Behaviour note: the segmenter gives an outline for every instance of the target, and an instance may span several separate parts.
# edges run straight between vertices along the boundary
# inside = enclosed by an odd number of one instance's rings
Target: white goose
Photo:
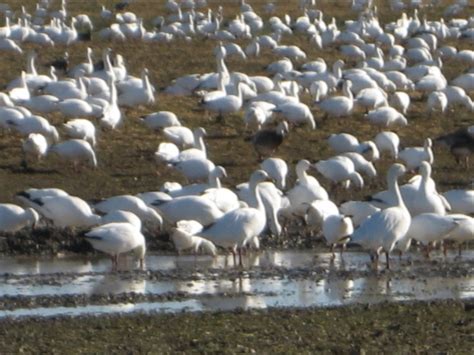
[[[78,197],[66,195],[67,196],[48,196],[31,199],[31,196],[29,201],[36,210],[47,219],[51,220],[54,226],[58,228],[90,227],[101,223],[101,217],[93,213],[90,206],[83,200]]]
[[[38,214],[34,209],[30,208],[23,209],[19,206],[11,204],[0,204],[0,232],[5,233],[13,233],[25,227],[30,226],[35,227],[41,217]]]
[[[375,138],[375,143],[377,147],[380,152],[389,152],[394,159],[398,159],[398,153],[400,142],[398,135],[393,132],[385,131],[377,134]]]
[[[143,200],[138,197],[130,195],[117,195],[119,196],[114,196],[102,201],[101,201],[94,205],[94,208],[98,211],[103,213],[107,213],[118,210],[127,211],[132,213],[144,221],[149,222],[155,226],[161,227],[163,221],[161,216],[152,208],[146,205]]]
[[[316,178],[307,174],[306,171],[312,167],[309,161],[305,160],[300,160],[296,166],[296,170],[297,180],[293,188],[286,193],[289,200],[292,213],[300,216],[305,215],[307,208],[305,204],[311,203],[315,200],[328,200],[328,193],[320,184]]]
[[[171,200],[157,200],[151,203],[154,208],[158,210],[168,224],[172,225],[181,220],[194,220],[198,222],[203,226],[207,226],[213,223],[224,214],[223,213],[214,202],[209,199],[198,196],[183,196],[181,197],[177,197]]]
[[[173,112],[165,111],[161,111],[142,116],[141,118],[146,126],[150,129],[155,130],[159,130],[167,127],[178,126],[182,126],[177,116]]]
[[[397,125],[406,126],[408,122],[404,115],[392,107],[388,106],[383,106],[369,112],[366,117],[370,123],[380,126],[384,127],[388,127],[393,125]]]
[[[148,75],[145,75],[142,80],[142,84],[140,87],[132,86],[126,87],[123,91],[119,93],[118,98],[118,105],[133,108],[141,105],[145,105],[154,104],[155,100],[154,92],[149,80]]]
[[[250,188],[253,195],[257,202],[257,208],[246,207],[236,209],[225,214],[211,225],[198,234],[198,235],[211,241],[215,244],[225,248],[231,248],[232,252],[237,248],[239,255],[239,264],[242,265],[241,249],[251,239],[259,236],[263,231],[266,225],[266,221],[265,210],[259,193],[258,183],[268,179],[268,175],[263,170],[258,170],[250,176]]]
[[[363,222],[354,232],[351,237],[351,242],[361,245],[364,249],[368,249],[375,267],[377,268],[380,251],[385,251],[387,263],[385,267],[390,268],[389,259],[389,254],[395,246],[396,242],[404,237],[408,231],[411,223],[411,217],[403,202],[398,185],[397,178],[404,174],[406,170],[401,164],[394,164],[389,170],[387,176],[387,183],[392,190],[395,191],[396,199],[396,204],[393,206],[373,214]]]
[[[23,163],[26,167],[27,163],[27,157],[32,156],[38,161],[45,157],[47,153],[48,149],[48,143],[46,138],[41,134],[36,133],[32,133],[28,135],[27,139],[23,141],[22,146],[24,157]]]
[[[208,240],[201,237],[194,235],[202,231],[203,226],[197,222],[192,220],[183,220],[176,223],[176,228],[172,228],[171,239],[177,250],[179,255],[184,250],[192,250],[196,255],[201,249],[207,254],[213,255],[213,256],[217,254],[217,249],[212,242]]]
[[[354,230],[351,218],[347,216],[336,214],[327,216],[323,221],[322,230],[323,235],[326,240],[327,244],[331,246],[331,253],[334,258],[334,248],[337,244],[341,244],[341,253],[343,252],[344,246],[349,240]]]
[[[90,242],[94,248],[110,255],[112,259],[113,270],[117,268],[119,255],[133,250],[140,263],[140,268],[143,269],[144,259],[146,251],[145,239],[142,233],[132,224],[124,222],[126,223],[110,223],[95,228],[85,234],[86,240]]]
[[[326,160],[321,160],[314,164],[314,166],[318,171],[321,174],[333,183],[337,183],[342,182],[346,188],[349,188],[350,184],[353,183],[355,187],[360,188],[364,187],[364,181],[360,174],[355,170],[355,166],[351,159],[347,157],[343,156],[336,156]]]
[[[60,157],[65,160],[71,160],[76,170],[81,162],[86,162],[91,166],[95,168],[97,167],[97,161],[95,153],[93,149],[90,144],[86,141],[81,139],[72,139],[54,145],[49,148],[48,153],[56,153]]]
[[[424,147],[413,147],[405,148],[399,152],[398,157],[405,162],[406,166],[409,171],[419,167],[424,160],[430,164],[434,164],[433,163],[434,158],[432,150],[432,141],[430,138],[426,138],[424,142]]]
[[[122,118],[122,114],[118,105],[117,98],[117,93],[114,81],[110,79],[109,83],[110,93],[110,97],[108,103],[104,109],[103,108],[102,116],[100,120],[100,125],[107,129],[115,129],[121,122]]]
[[[458,213],[470,215],[474,214],[474,190],[466,190],[456,189],[454,190],[450,190],[443,193],[443,195],[451,206],[451,213]]]
[[[214,112],[218,114],[218,118],[222,118],[224,114],[225,115],[235,113],[239,111],[242,107],[243,102],[242,91],[242,84],[238,83],[237,86],[237,95],[230,95],[220,96],[215,98],[208,101],[204,99],[200,102],[203,108],[208,111]]]
[[[327,116],[336,118],[346,116],[352,112],[354,104],[353,96],[351,90],[352,83],[349,80],[344,82],[343,90],[344,96],[336,96],[327,98],[320,102],[316,102],[316,104]]]
[[[95,148],[96,142],[96,129],[93,123],[86,119],[73,119],[66,122],[63,126],[67,134],[70,138],[81,139],[87,141]]]
[[[267,172],[270,177],[276,181],[276,185],[279,189],[284,190],[286,186],[286,180],[288,172],[288,167],[286,163],[283,159],[277,158],[266,158],[260,165],[261,169]]]

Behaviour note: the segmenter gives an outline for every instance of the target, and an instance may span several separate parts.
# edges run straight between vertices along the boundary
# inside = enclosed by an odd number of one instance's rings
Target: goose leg
[[[140,267],[140,271],[141,269],[143,272],[144,268],[144,258],[140,258],[139,263]]]
[[[389,252],[385,252],[386,260],[386,269],[390,269],[390,263]]]
[[[335,243],[331,244],[330,253],[331,251],[331,259],[334,260],[335,258],[334,247],[335,249],[335,244],[333,244]]]
[[[236,254],[234,249],[232,247],[231,254],[232,252],[234,266],[238,265],[237,264],[236,259]]]
[[[243,267],[242,258],[242,248],[238,248],[239,260],[239,266],[242,267]]]

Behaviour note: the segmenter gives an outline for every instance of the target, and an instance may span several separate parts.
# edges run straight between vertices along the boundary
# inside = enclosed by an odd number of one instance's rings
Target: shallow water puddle
[[[474,298],[474,280],[458,278],[452,279],[434,278],[418,281],[410,279],[392,280],[374,277],[351,280],[324,280],[317,282],[306,280],[301,281],[277,280],[255,280],[245,279],[237,281],[203,281],[188,283],[175,282],[175,290],[186,292],[189,298],[181,301],[174,301],[78,306],[80,307],[60,307],[21,309],[9,311],[0,311],[0,318],[11,317],[38,316],[42,317],[59,316],[102,315],[106,314],[140,312],[175,313],[185,311],[225,311],[237,309],[256,309],[276,307],[314,307],[337,306],[358,303],[374,303],[386,301],[393,301],[428,300],[450,298]],[[155,292],[160,285],[152,284],[150,288],[146,284],[144,292]],[[224,291],[226,296],[211,294]]]
[[[139,312],[161,312],[206,311],[276,307],[302,307],[335,306],[356,303],[394,302],[416,300],[474,298],[474,276],[468,272],[445,277],[429,273],[417,273],[416,265],[430,265],[423,262],[423,257],[416,253],[403,257],[413,260],[414,264],[400,263],[394,257],[392,267],[403,272],[397,273],[356,273],[369,267],[366,253],[354,252],[346,253],[342,262],[338,256],[332,264],[330,254],[311,251],[268,251],[257,255],[246,256],[245,261],[248,272],[236,273],[232,263],[232,258],[223,256],[213,258],[206,256],[171,256],[149,255],[146,260],[146,270],[171,272],[165,276],[143,273],[110,273],[110,260],[103,258],[66,258],[44,259],[22,258],[3,258],[0,262],[0,297],[22,296],[27,298],[44,297],[57,297],[51,307],[0,311],[0,317],[42,316],[100,314]],[[65,295],[72,296],[105,296],[104,305],[83,305],[76,307],[63,307],[62,300],[57,298]],[[132,295],[127,301],[133,302],[135,295],[142,295],[152,301],[143,303],[143,296],[135,303],[115,304],[106,297],[124,294]],[[446,260],[439,253],[434,255],[436,262],[449,263],[454,261],[455,253],[450,254]],[[462,260],[471,266],[474,259],[474,251],[464,252]],[[120,266],[126,270],[135,268],[130,257]],[[323,268],[316,272],[312,269],[315,265]],[[275,274],[270,271],[279,268]]]

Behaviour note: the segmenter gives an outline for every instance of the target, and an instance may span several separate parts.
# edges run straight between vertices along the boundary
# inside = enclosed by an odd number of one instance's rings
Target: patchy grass
[[[471,353],[474,342],[473,334],[474,330],[473,303],[446,301],[442,302],[423,303],[366,305],[321,309],[299,310],[294,309],[184,314],[172,315],[143,315],[42,319],[0,320],[0,342],[3,352],[10,353],[26,352],[69,353],[118,353],[237,353],[298,353],[302,351],[324,353]]]

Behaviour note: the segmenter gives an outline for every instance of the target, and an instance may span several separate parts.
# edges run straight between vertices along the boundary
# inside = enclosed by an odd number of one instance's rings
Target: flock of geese
[[[138,40],[164,42],[183,40],[180,45],[206,38],[215,40],[216,72],[191,74],[176,78],[162,94],[181,96],[199,95],[199,105],[220,122],[235,114],[243,116],[242,125],[255,132],[251,139],[261,163],[246,182],[233,189],[222,186],[221,180],[227,176],[226,170],[209,159],[205,144],[206,129],[202,127],[184,127],[174,112],[163,111],[147,114],[140,119],[147,128],[160,132],[165,139],[154,154],[159,169],[176,169],[189,184],[166,182],[159,191],[144,192],[137,195],[121,195],[91,204],[58,188],[26,189],[15,196],[26,208],[11,204],[0,204],[0,232],[12,233],[42,221],[52,228],[88,229],[84,236],[95,248],[110,255],[116,268],[119,255],[133,250],[142,264],[146,249],[145,230],[151,236],[159,229],[168,232],[178,252],[188,250],[216,255],[217,247],[229,250],[242,264],[242,250],[260,247],[259,237],[266,233],[284,238],[290,223],[303,223],[306,230],[323,236],[331,249],[353,243],[368,251],[376,268],[380,254],[385,253],[387,269],[392,250],[407,252],[413,240],[424,246],[427,256],[435,244],[447,246],[449,240],[461,244],[474,238],[474,190],[458,189],[439,193],[431,174],[434,161],[432,143],[443,143],[468,170],[469,157],[474,150],[474,125],[467,125],[433,140],[425,136],[423,146],[400,149],[400,137],[389,128],[411,125],[409,114],[412,98],[421,96],[429,116],[435,111],[444,114],[449,110],[474,112],[474,105],[470,96],[474,91],[474,50],[453,47],[474,41],[474,18],[453,17],[470,8],[468,2],[459,0],[444,10],[451,20],[430,21],[417,13],[428,1],[390,1],[391,10],[401,13],[396,21],[382,25],[371,1],[352,0],[352,10],[358,12],[358,18],[338,25],[334,18],[328,22],[313,1],[300,0],[301,17],[275,16],[278,4],[268,2],[264,7],[266,22],[246,1],[241,1],[240,11],[234,19],[224,19],[224,9],[201,11],[207,6],[205,0],[166,1],[167,15],[153,18],[153,31],[146,30],[143,19],[130,12],[115,12],[102,7],[98,15],[110,25],[97,31],[92,20],[85,14],[70,16],[65,0],[55,11],[51,0],[40,0],[32,14],[22,7],[21,13],[12,13],[6,4],[0,7],[5,16],[5,26],[0,28],[0,50],[22,53],[21,43],[32,42],[44,45],[70,45],[93,36],[116,41]],[[99,169],[95,147],[98,139],[107,139],[107,131],[118,129],[125,118],[121,110],[154,104],[158,93],[150,82],[147,68],[137,78],[129,74],[123,57],[107,48],[103,50],[101,63],[94,63],[92,50],[88,47],[85,62],[72,67],[65,61],[66,77],[59,78],[57,67],[52,66],[48,75],[37,73],[35,52],[27,53],[27,68],[0,93],[0,128],[7,134],[17,133],[22,138],[23,166],[53,154],[73,163],[76,170],[82,163]],[[360,142],[358,138],[348,133],[332,134],[326,142],[336,155],[314,163],[301,158],[295,166],[297,181],[289,185],[287,162],[272,155],[296,125],[310,131],[317,128],[315,114],[331,120],[350,116],[357,110],[364,110],[367,123],[379,127],[372,140]],[[330,199],[336,189],[362,189],[368,180],[378,178],[377,165],[382,156],[393,161],[386,175],[387,190],[374,194],[365,201],[347,201],[338,206]],[[225,60],[232,55],[243,60],[261,55],[266,50],[281,58],[266,67],[266,75],[253,76],[229,70]],[[331,65],[321,58],[308,58],[303,49],[289,44],[293,35],[306,37],[323,56],[325,49],[337,49],[341,57]],[[449,81],[445,76],[443,61],[450,61],[468,70]],[[46,116],[56,111],[68,120],[61,128],[51,124]],[[419,172],[407,184],[400,186],[398,181],[408,171]],[[123,1],[115,9],[127,9],[134,2]],[[311,174],[311,170],[323,178],[325,187]],[[99,138],[96,134],[98,127],[105,130]],[[244,48],[236,44],[235,39],[248,45]],[[403,11],[414,8],[410,17]]]

